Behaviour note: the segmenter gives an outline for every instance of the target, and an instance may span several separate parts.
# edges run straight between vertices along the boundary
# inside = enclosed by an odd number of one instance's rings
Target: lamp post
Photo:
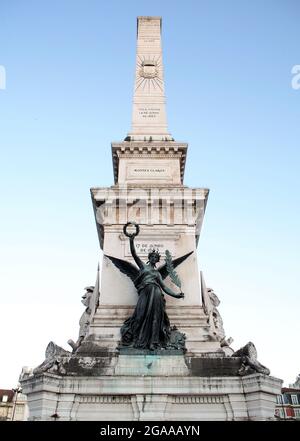
[[[15,412],[16,406],[18,395],[21,391],[22,393],[22,388],[18,386],[17,388],[13,388],[12,390],[15,394],[14,402],[13,407],[12,416],[11,421],[15,420],[14,419]]]

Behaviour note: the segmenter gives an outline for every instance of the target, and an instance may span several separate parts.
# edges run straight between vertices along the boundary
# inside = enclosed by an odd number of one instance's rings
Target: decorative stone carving
[[[88,336],[89,332],[90,324],[92,320],[97,308],[99,304],[99,265],[98,265],[96,282],[95,286],[89,286],[85,288],[85,292],[83,296],[81,301],[86,308],[81,317],[79,323],[80,328],[79,331],[79,336],[76,343],[71,339],[68,340],[68,344],[72,347],[74,354],[81,345],[82,341]]]
[[[233,351],[229,346],[233,341],[232,337],[226,338],[222,318],[217,308],[220,304],[220,300],[212,288],[206,287],[204,277],[202,271],[200,272],[201,284],[202,302],[205,313],[208,315],[208,323],[210,326],[210,330],[211,336],[214,340],[219,341],[222,348],[228,348],[226,355],[231,355]]]
[[[242,361],[242,364],[238,372],[238,374],[242,376],[257,372],[266,375],[270,375],[270,370],[266,367],[259,363],[257,359],[257,351],[254,344],[251,341],[237,351],[232,354],[232,357],[241,357]]]
[[[207,291],[211,305],[209,316],[209,320],[214,330],[214,333],[216,337],[219,341],[223,341],[225,337],[225,333],[223,325],[223,321],[221,316],[217,308],[218,305],[219,307],[220,301],[218,297],[212,288],[207,288]]]
[[[181,184],[183,180],[187,151],[188,145],[185,143],[171,141],[165,142],[161,141],[145,142],[134,141],[134,142],[127,141],[127,142],[118,143],[116,142],[112,143],[112,154],[115,183],[134,183],[151,182],[153,185],[153,182],[165,184]],[[151,172],[137,174],[135,181],[132,172],[133,165],[137,166],[139,163],[141,167],[152,168],[164,168],[166,173],[160,173],[162,175],[158,181],[159,173],[153,173],[156,180],[150,179]]]
[[[80,395],[79,402],[84,403],[91,403],[112,404],[130,404],[131,402],[131,397],[130,395],[126,396],[112,395],[94,395],[92,396],[88,395],[84,396],[85,395],[81,396]]]
[[[51,341],[48,345],[46,349],[45,355],[45,359],[43,363],[33,370],[34,375],[42,373],[47,371],[56,373],[65,374],[66,372],[63,366],[63,362],[69,359],[71,355],[71,353],[65,350]]]
[[[233,342],[233,338],[231,337],[227,338],[223,338],[220,342],[221,347],[230,347],[231,343]]]
[[[149,79],[153,79],[159,76],[158,75],[157,61],[149,59],[142,62],[141,63],[139,73],[140,77],[146,78]]]
[[[19,377],[19,381],[21,381],[22,380],[30,377],[33,376],[33,368],[27,367],[29,366],[24,366],[23,368],[22,366],[22,370],[21,373]]]
[[[194,395],[196,396],[190,395],[192,396],[176,396],[172,397],[172,399],[173,403],[180,404],[223,404],[224,402],[224,396],[210,396],[212,397],[206,396],[200,396]]]
[[[88,333],[91,317],[91,311],[92,313],[90,306],[91,299],[94,291],[95,286],[90,286],[85,288],[86,292],[85,293],[82,297],[81,301],[86,308],[81,317],[79,323],[80,328],[79,331],[79,335],[78,339],[76,343],[72,340],[68,340],[68,344],[72,347],[74,353],[77,350]]]
[[[184,334],[178,330],[176,326],[172,326],[174,327],[171,327],[170,339],[166,347],[166,349],[170,349],[181,350],[182,352],[186,352],[186,349],[185,344],[186,338],[185,334]]]

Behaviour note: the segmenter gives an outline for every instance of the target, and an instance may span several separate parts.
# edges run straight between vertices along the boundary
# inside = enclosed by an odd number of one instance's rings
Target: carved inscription
[[[161,108],[150,108],[142,107],[138,109],[139,114],[141,118],[157,118],[157,117],[160,113]]]
[[[166,173],[166,169],[164,168],[135,168],[134,167],[133,172],[138,173]]]
[[[153,249],[158,250],[161,255],[161,261],[163,264],[164,260],[165,252],[168,249],[171,253],[174,258],[175,256],[175,246],[174,242],[169,241],[168,243],[163,243],[158,241],[152,240],[142,240],[138,241],[136,238],[135,242],[135,246],[138,254],[142,256],[147,256],[149,252],[149,251]],[[126,248],[125,255],[127,256],[131,256],[131,254],[130,249],[128,244],[126,244]]]
[[[139,30],[138,34],[139,42],[141,42],[144,44],[155,43],[160,41],[160,20],[146,20],[140,19],[139,22]]]
[[[127,165],[127,179],[162,179],[166,180],[167,179],[171,179],[171,168],[166,165],[155,166],[152,161],[149,165],[131,164]]]

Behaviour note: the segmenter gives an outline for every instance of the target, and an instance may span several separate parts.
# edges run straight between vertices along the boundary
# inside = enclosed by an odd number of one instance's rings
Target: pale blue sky
[[[76,339],[82,306],[80,302],[83,287],[94,282],[100,252],[89,192],[91,186],[108,186],[113,183],[110,142],[122,140],[130,129],[135,58],[136,20],[137,15],[160,15],[163,19],[163,44],[169,129],[176,140],[189,142],[185,179],[185,185],[211,188],[199,249],[199,260],[208,286],[213,286],[221,300],[220,310],[228,336],[233,336],[235,349],[251,340],[256,344],[260,360],[287,383],[292,382],[300,371],[299,335],[299,187],[300,91],[291,87],[291,68],[300,63],[300,3],[296,0],[136,1],[2,0],[0,4],[0,64],[6,69],[6,90],[0,90],[1,206],[0,229],[1,240],[0,259],[2,356],[7,360],[0,373],[0,387],[14,387],[22,365],[39,365],[48,341],[53,340],[65,347],[69,338]]]

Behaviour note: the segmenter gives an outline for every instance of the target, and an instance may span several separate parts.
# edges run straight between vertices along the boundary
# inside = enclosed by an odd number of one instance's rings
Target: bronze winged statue
[[[134,243],[134,238],[139,234],[139,226],[133,222],[128,222],[124,227],[124,234],[129,238],[131,254],[135,261],[137,266],[118,258],[106,255],[121,272],[131,279],[137,290],[139,297],[133,315],[126,320],[121,328],[121,344],[124,346],[130,346],[136,348],[153,350],[163,348],[167,348],[170,341],[171,331],[170,323],[165,308],[165,299],[163,293],[179,299],[185,297],[182,292],[176,293],[164,284],[164,279],[169,275],[170,265],[164,264],[157,268],[156,265],[160,260],[160,256],[159,252],[153,249],[148,253],[148,262],[144,263],[137,254]],[[174,269],[190,256],[193,251],[171,261],[171,267]],[[134,225],[136,229],[135,233],[128,233],[126,228],[130,225]]]

